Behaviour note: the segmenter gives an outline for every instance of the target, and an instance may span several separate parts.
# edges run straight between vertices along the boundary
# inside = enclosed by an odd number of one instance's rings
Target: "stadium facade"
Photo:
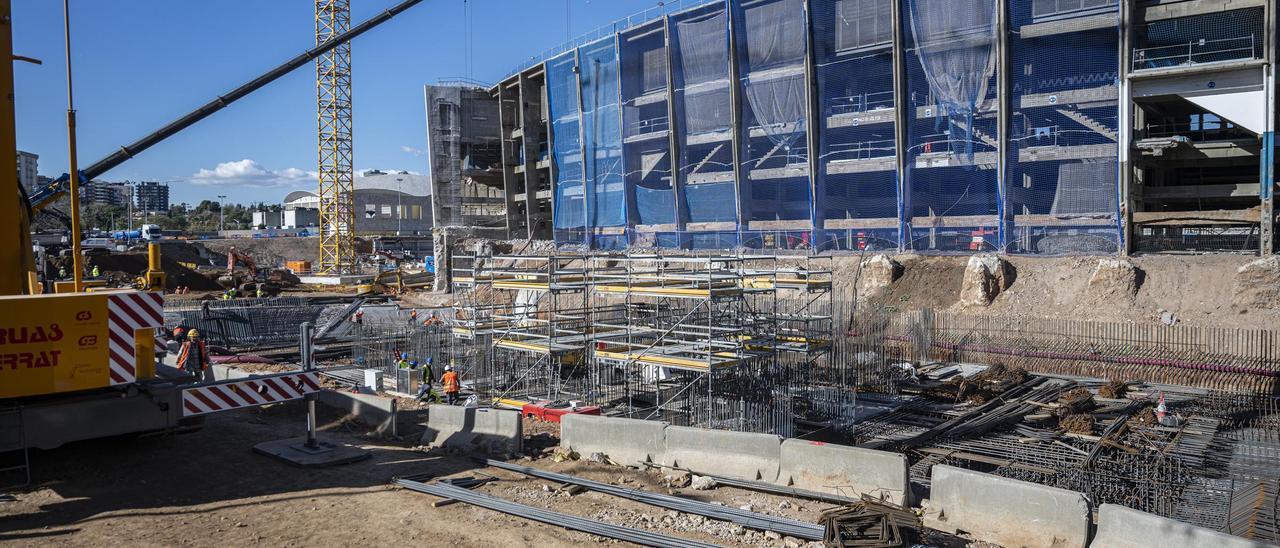
[[[489,167],[503,203],[494,216],[510,237],[543,239],[600,249],[641,247],[998,252],[1038,254],[1197,251],[1275,252],[1276,4],[1265,0],[713,0],[670,2],[532,59],[487,92],[498,107],[501,160]]]

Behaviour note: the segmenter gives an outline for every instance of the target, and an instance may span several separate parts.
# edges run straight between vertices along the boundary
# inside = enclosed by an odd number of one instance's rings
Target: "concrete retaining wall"
[[[469,453],[475,452],[499,455],[515,455],[522,452],[522,417],[518,411],[483,408],[467,408],[458,406],[432,405],[429,409],[427,428],[421,439],[421,444],[433,447],[443,447]]]
[[[665,428],[666,450],[662,460],[664,464],[690,469],[696,473],[712,474],[750,480],[775,481],[779,472],[781,437],[770,434],[746,433],[677,426],[669,426]]]
[[[1083,548],[1089,543],[1090,511],[1084,496],[1079,493],[943,465],[936,465],[932,467],[931,494],[924,516],[924,525],[947,532],[966,532],[978,540],[1006,546],[1020,546],[1030,548]]]
[[[575,414],[567,414],[561,417],[561,447],[572,449],[584,458],[598,452],[608,456],[617,463],[629,466],[636,466],[643,462],[662,462],[666,448],[665,434],[666,422]]]
[[[1202,547],[1225,548],[1251,548],[1270,545],[1211,530],[1117,505],[1104,504],[1099,507],[1097,534],[1089,548],[1145,548],[1154,546],[1162,548],[1185,548]]]
[[[366,424],[375,427],[375,431],[380,435],[398,436],[396,427],[397,405],[397,399],[372,395],[326,390],[319,391],[318,400],[322,404],[344,411],[354,416]]]
[[[799,439],[786,439],[781,443],[780,468],[777,483],[781,485],[857,498],[864,494],[905,506],[909,501],[909,487],[908,464],[905,455],[846,446],[807,441]]]

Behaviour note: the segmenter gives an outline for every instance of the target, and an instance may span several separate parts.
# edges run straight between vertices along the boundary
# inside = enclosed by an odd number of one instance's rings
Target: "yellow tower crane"
[[[355,267],[354,186],[352,147],[351,53],[350,42],[344,42],[316,59],[318,143],[319,216],[320,236],[319,271],[330,274],[350,274]],[[316,0],[315,7],[316,31],[316,44],[322,44],[347,31],[350,26],[350,0]]]

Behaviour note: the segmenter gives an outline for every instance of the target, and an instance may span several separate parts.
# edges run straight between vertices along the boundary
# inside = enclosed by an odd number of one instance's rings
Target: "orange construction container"
[[[293,272],[309,272],[311,269],[311,261],[286,261],[285,265],[287,269]]]

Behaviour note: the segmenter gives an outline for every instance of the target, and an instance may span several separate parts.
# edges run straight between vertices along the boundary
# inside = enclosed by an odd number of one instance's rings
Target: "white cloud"
[[[253,159],[241,159],[243,160],[219,163],[213,170],[203,168],[190,177],[190,182],[197,185],[281,187],[309,185],[317,182],[317,173],[292,167],[280,170],[271,170],[264,168]]]
[[[411,154],[414,156],[419,156],[424,155],[426,151],[422,149],[415,148],[410,146],[401,146],[401,150],[406,153]]]
[[[413,170],[389,169],[370,168],[368,169],[360,169],[355,172],[357,176],[365,177],[379,174],[377,173],[370,173],[373,172],[380,172],[383,174],[395,174],[406,173],[410,175],[422,175],[422,173]]]

